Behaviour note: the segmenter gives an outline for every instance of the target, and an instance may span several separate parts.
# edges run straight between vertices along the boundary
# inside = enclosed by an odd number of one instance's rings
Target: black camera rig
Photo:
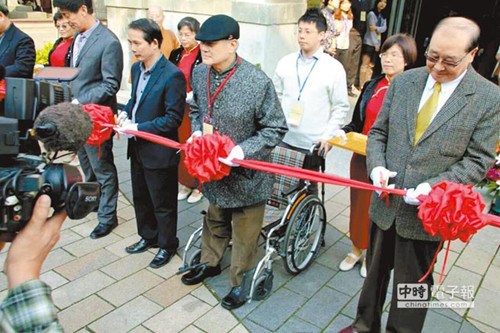
[[[66,209],[68,216],[72,219],[80,219],[97,210],[100,197],[100,184],[91,182],[83,182],[82,176],[78,168],[69,164],[54,163],[55,156],[51,158],[44,154],[40,155],[19,152],[27,150],[22,148],[30,138],[29,131],[20,130],[19,121],[26,119],[26,114],[32,112],[28,106],[28,113],[24,107],[4,111],[8,117],[0,117],[0,241],[12,241],[16,235],[27,223],[31,217],[36,200],[41,194],[48,194],[51,198],[52,206],[55,211]],[[29,118],[34,119],[40,109],[35,107]],[[7,81],[7,99],[9,92],[9,81]],[[5,103],[6,108],[10,107],[9,103]]]

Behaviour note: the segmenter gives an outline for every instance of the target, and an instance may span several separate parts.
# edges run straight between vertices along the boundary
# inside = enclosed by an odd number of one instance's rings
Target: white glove
[[[432,189],[429,183],[421,183],[414,189],[412,188],[408,189],[406,195],[404,196],[404,200],[407,204],[411,205],[415,205],[417,206],[421,204],[421,201],[417,198],[421,195],[428,195]]]
[[[236,145],[231,151],[227,157],[223,158],[219,157],[219,161],[229,166],[234,167],[238,167],[239,165],[232,162],[233,159],[243,160],[244,158],[244,153],[242,149],[239,145]]]
[[[341,137],[342,140],[347,141],[347,137],[345,131],[341,129],[338,129],[334,131],[333,130],[332,137],[333,138]]]
[[[77,104],[76,105],[80,104],[78,100],[79,99],[73,98],[74,99],[70,102],[73,104]]]
[[[191,104],[193,101],[193,91],[190,92],[186,94],[186,100],[185,98],[186,103]]]
[[[124,124],[116,128],[118,132],[119,133],[126,136],[127,138],[131,138],[135,136],[133,135],[122,132],[125,130],[131,130],[138,131],[138,124],[136,123],[132,123],[132,121],[131,120],[127,118],[123,123]]]
[[[198,131],[193,132],[191,136],[185,141],[190,144],[191,143],[192,143],[194,138],[196,137],[200,137],[202,136],[202,132],[200,130],[196,130]]]
[[[116,119],[115,124],[118,126],[123,126],[126,122],[127,120],[131,121],[130,120],[128,117],[128,113],[124,111],[119,111],[116,117]]]
[[[397,174],[397,172],[394,172],[389,170],[384,167],[379,166],[372,169],[371,174],[370,172],[370,177],[372,180],[373,185],[380,187],[388,187],[388,183],[390,178],[394,178]],[[376,191],[377,194],[380,195],[382,191]]]

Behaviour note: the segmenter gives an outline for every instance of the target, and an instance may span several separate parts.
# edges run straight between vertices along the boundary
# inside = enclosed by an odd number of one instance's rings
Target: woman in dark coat
[[[343,136],[349,132],[355,132],[367,135],[375,121],[382,106],[385,95],[393,78],[398,74],[411,67],[416,60],[417,52],[415,41],[411,36],[404,34],[397,34],[388,38],[381,47],[380,58],[383,74],[365,83],[354,110],[352,121],[340,130],[336,136]],[[340,264],[339,268],[343,271],[351,270],[363,256],[363,252],[368,246],[369,222],[368,209],[370,205],[371,191],[351,188],[350,197],[351,202],[350,209],[350,221],[349,232],[352,243],[352,250]],[[366,157],[354,153],[350,165],[350,175],[351,179],[370,183],[367,173],[366,162]],[[366,261],[363,259],[360,271],[361,276],[366,277]]]

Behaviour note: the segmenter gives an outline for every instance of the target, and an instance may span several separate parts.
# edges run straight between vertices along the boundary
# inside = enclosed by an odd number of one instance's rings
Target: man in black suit
[[[31,37],[30,37],[15,26],[8,17],[9,11],[7,7],[4,4],[0,3],[0,64],[4,66],[6,71],[6,77],[32,78],[36,55],[35,46]]]
[[[132,87],[131,98],[118,118],[120,128],[144,131],[178,141],[178,130],[183,117],[186,85],[183,73],[163,56],[161,51],[162,35],[160,27],[151,19],[139,19],[129,24],[128,39],[133,54],[139,61],[132,66]],[[150,265],[153,268],[158,268],[168,263],[176,252],[179,242],[176,236],[177,226],[177,190],[179,156],[174,149],[168,148],[139,138],[131,137],[128,143],[128,157],[131,161],[131,174],[134,205],[138,230],[141,240],[125,249],[130,254],[143,252],[152,247],[160,248]]]

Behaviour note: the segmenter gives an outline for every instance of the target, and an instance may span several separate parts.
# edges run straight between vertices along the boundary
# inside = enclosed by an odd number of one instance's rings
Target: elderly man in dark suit
[[[32,78],[36,55],[34,42],[31,37],[30,37],[15,26],[8,17],[9,11],[7,7],[4,4],[0,3],[0,65],[4,66],[6,71],[6,77]]]
[[[92,103],[111,107],[115,113],[117,107],[116,94],[119,89],[122,76],[123,64],[123,55],[120,41],[112,32],[93,17],[92,0],[54,0],[53,5],[59,8],[64,18],[68,20],[70,26],[78,32],[71,47],[70,66],[79,68],[78,76],[71,82],[71,87],[74,98],[73,103],[87,104]],[[86,181],[97,181],[101,186],[101,195],[98,213],[98,224],[89,236],[95,239],[108,235],[118,224],[116,212],[118,193],[118,179],[112,151],[113,141],[112,137],[98,147],[85,144],[78,154],[80,164],[85,174]]]
[[[500,89],[476,73],[471,65],[477,50],[480,30],[476,23],[463,17],[450,17],[441,21],[434,30],[429,46],[426,52],[427,66],[405,72],[394,79],[386,95],[383,107],[369,134],[367,152],[367,166],[371,173],[370,177],[375,185],[386,185],[390,177],[397,188],[409,188],[404,198],[392,197],[388,208],[381,199],[372,198],[370,212],[372,223],[367,259],[367,275],[359,301],[354,325],[342,331],[377,332],[381,330],[381,316],[391,271],[394,270],[392,298],[387,325],[387,332],[421,332],[426,314],[426,309],[397,307],[401,284],[416,283],[427,271],[438,248],[439,239],[426,234],[417,215],[418,197],[429,193],[432,185],[445,180],[466,184],[475,184],[483,178],[495,159],[495,144],[499,137],[500,121]],[[434,283],[431,273],[423,282],[429,287]]]
[[[178,141],[178,129],[182,121],[186,94],[184,75],[178,68],[167,60],[161,52],[162,34],[160,27],[151,19],[140,19],[130,23],[128,27],[128,40],[133,54],[139,61],[132,66],[132,87],[131,98],[123,111],[119,115],[120,128],[144,131]],[[158,268],[168,263],[176,251],[180,240],[176,237],[177,227],[177,188],[179,156],[175,150],[138,138],[133,137],[128,140],[128,156],[131,161],[131,173],[133,196],[138,232],[142,239],[125,249],[130,254],[143,252],[154,246],[161,248],[149,266],[153,268]]]

